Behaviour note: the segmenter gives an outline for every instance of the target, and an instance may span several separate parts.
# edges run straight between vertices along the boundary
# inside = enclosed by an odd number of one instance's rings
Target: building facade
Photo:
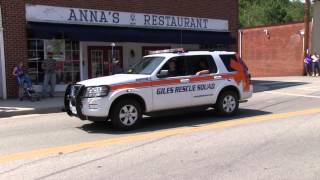
[[[312,33],[311,42],[312,40],[311,48],[312,52],[315,52],[320,53],[320,40],[319,42],[320,36],[320,15],[319,17],[320,11],[320,1],[318,0],[316,1],[314,1],[313,8],[314,6],[313,13],[313,20]]]
[[[3,37],[3,53],[1,49],[1,36],[0,40],[1,65],[0,72],[2,96],[17,97],[17,86],[15,78],[12,74],[12,70],[18,62],[23,61],[36,88],[40,91],[43,81],[43,72],[41,65],[46,56],[47,52],[52,51],[57,62],[57,82],[56,91],[64,91],[66,84],[90,78],[108,75],[127,70],[132,65],[138,61],[151,50],[180,47],[191,50],[208,49],[237,50],[238,23],[238,1],[234,0],[168,1],[170,0],[157,1],[135,0],[131,1],[117,0],[108,0],[104,1],[94,0],[89,1],[81,0],[68,1],[62,0],[0,0],[2,13]]]
[[[300,76],[304,74],[303,56],[304,42],[304,23],[300,22],[301,23],[295,23],[266,26],[243,29],[239,31],[239,52],[242,59],[246,62],[253,77],[282,76]]]

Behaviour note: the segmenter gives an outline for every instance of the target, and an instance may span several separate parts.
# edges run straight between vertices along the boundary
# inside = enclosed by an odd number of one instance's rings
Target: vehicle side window
[[[181,76],[185,76],[187,75],[185,58],[181,56],[182,57],[175,57],[167,61],[163,67],[161,69],[158,74],[158,77],[164,78],[171,77]],[[168,73],[165,74],[162,74],[160,73],[164,71]]]
[[[195,75],[200,75],[213,73],[217,73],[218,69],[217,70],[217,66],[212,56],[208,55],[198,55],[194,56],[188,56],[187,59],[188,61],[190,74]]]
[[[237,59],[235,55],[231,54],[232,55],[220,55],[220,57],[228,71],[230,72],[234,72],[238,70],[232,68],[231,65],[231,61],[233,60],[237,61]]]

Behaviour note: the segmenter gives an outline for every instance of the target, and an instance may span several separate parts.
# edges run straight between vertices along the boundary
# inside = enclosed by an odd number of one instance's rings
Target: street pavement
[[[210,110],[203,110],[191,112],[178,112],[172,115],[164,115],[160,117],[146,117],[140,128],[134,131],[125,132],[115,131],[106,124],[98,124],[69,117],[64,113],[42,114],[32,114],[21,116],[16,116],[0,119],[0,179],[137,179],[302,179],[320,179],[320,78],[306,77],[289,77],[285,78],[269,78],[253,79],[256,85],[254,97],[246,103],[240,105],[240,111],[237,116],[227,118],[219,117]]]

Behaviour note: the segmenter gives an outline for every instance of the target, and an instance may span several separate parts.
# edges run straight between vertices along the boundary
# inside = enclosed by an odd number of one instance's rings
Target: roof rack
[[[163,53],[182,53],[187,52],[182,48],[175,48],[173,49],[165,49],[163,50],[149,51],[150,56],[151,55]]]

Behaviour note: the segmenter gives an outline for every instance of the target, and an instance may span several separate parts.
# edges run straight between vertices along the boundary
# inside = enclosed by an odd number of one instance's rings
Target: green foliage
[[[240,0],[240,23],[241,27],[250,27],[264,25],[274,24],[279,23],[283,23],[299,21],[303,21],[304,15],[304,5],[301,1],[297,0],[289,1],[291,0]]]

